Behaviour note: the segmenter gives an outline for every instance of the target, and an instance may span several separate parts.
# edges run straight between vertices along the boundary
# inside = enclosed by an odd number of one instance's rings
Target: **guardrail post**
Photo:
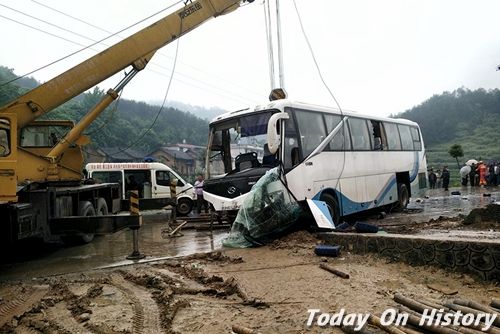
[[[171,217],[171,223],[176,223],[177,198],[176,187],[177,187],[178,179],[175,178],[171,180],[170,187],[170,196],[173,202],[173,205]]]
[[[132,228],[133,238],[133,252],[125,258],[132,260],[136,260],[141,259],[145,257],[145,255],[140,253],[139,249],[138,232],[139,227]],[[140,216],[139,207],[139,196],[137,190],[130,191],[130,199],[129,197],[130,204],[130,208],[129,210],[131,215],[135,215]],[[142,217],[139,217],[141,224],[142,226]]]

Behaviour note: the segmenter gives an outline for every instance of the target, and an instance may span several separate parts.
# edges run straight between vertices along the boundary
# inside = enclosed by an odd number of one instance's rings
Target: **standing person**
[[[442,187],[442,178],[441,171],[439,168],[436,172],[436,188],[439,189]]]
[[[200,214],[202,206],[204,206],[205,213],[208,213],[208,203],[204,200],[203,195],[203,190],[204,182],[203,175],[199,174],[201,175],[198,175],[197,179],[194,184],[196,196],[197,198],[197,213]]]
[[[443,168],[441,175],[442,181],[442,185],[445,191],[448,191],[450,177],[450,173],[448,169],[448,166],[445,165]]]
[[[466,165],[460,169],[459,173],[461,177],[461,182],[462,186],[467,186],[468,182],[469,175],[471,170],[471,167]]]
[[[474,164],[471,165],[471,170],[469,174],[469,176],[471,187],[474,187],[476,184],[475,180],[476,170],[476,165]]]
[[[433,168],[431,168],[428,174],[429,185],[430,189],[435,189],[436,187],[436,183],[437,177],[433,170]]]
[[[500,163],[498,162],[496,162],[494,167],[494,171],[495,177],[494,182],[495,186],[496,186],[500,185]]]
[[[479,173],[479,185],[482,186],[486,185],[486,170],[487,168],[483,162],[484,161],[480,161],[477,168],[477,172]]]

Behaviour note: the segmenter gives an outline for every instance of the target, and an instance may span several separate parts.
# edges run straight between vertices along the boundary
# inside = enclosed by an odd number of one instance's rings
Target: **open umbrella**
[[[468,166],[470,166],[474,164],[478,164],[478,161],[474,159],[472,159],[468,160],[465,164]]]
[[[471,171],[471,167],[466,165],[461,168],[459,172],[462,178],[465,178]]]

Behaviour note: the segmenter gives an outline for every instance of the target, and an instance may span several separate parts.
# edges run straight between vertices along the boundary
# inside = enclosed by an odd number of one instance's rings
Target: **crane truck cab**
[[[86,168],[89,177],[101,183],[120,183],[122,204],[124,208],[128,203],[129,193],[132,190],[138,190],[139,194],[139,206],[141,210],[148,209],[158,209],[170,204],[175,204],[170,192],[170,186],[175,179],[177,180],[176,191],[177,203],[176,210],[178,215],[187,215],[192,210],[195,196],[194,187],[168,166],[162,163],[154,162],[127,162],[123,163],[87,163]]]

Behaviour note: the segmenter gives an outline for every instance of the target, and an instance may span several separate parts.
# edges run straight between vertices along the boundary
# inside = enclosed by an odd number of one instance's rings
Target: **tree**
[[[456,159],[458,168],[460,169],[460,165],[457,158],[465,156],[461,145],[457,144],[455,144],[451,146],[448,152],[452,157]]]

